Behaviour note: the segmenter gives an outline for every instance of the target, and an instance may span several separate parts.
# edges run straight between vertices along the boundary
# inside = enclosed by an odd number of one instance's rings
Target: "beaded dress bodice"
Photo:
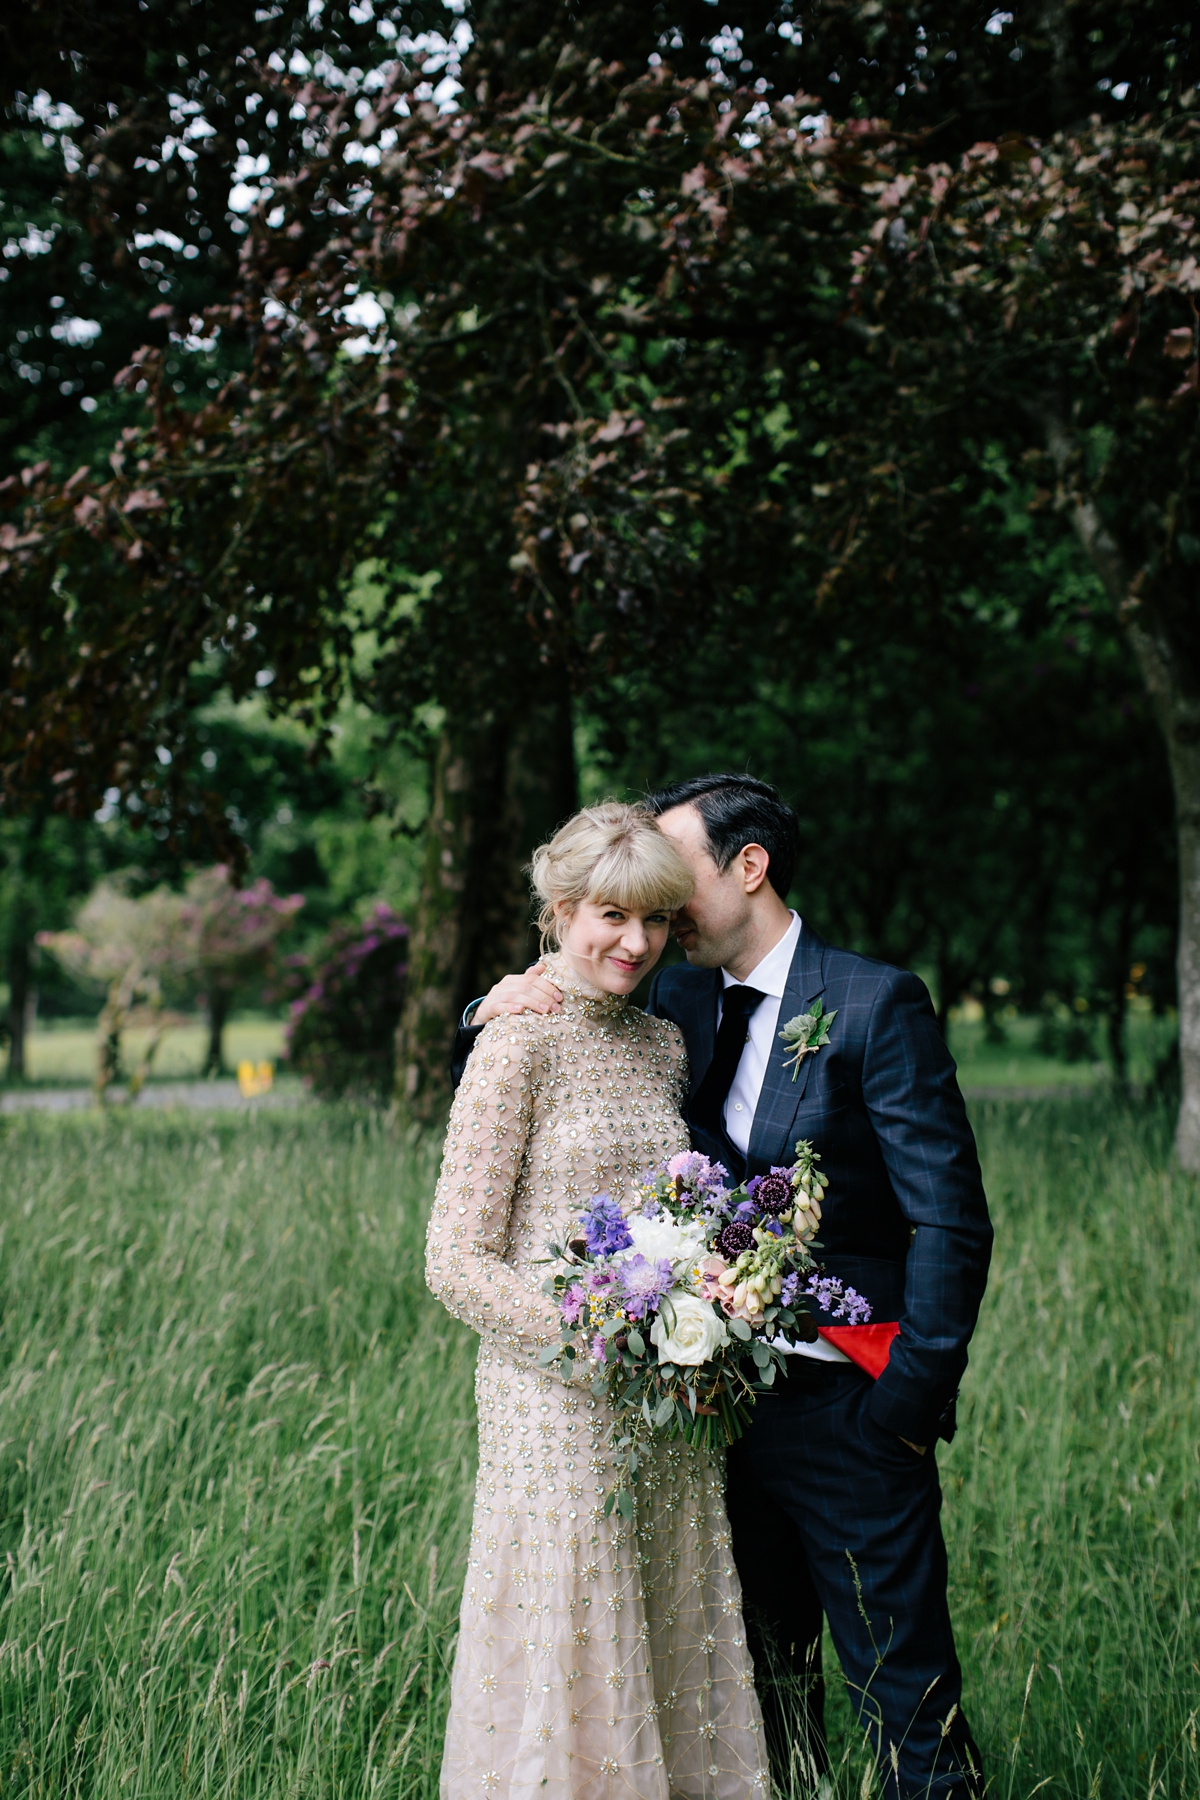
[[[612,1411],[592,1393],[587,1369],[569,1382],[538,1367],[538,1352],[559,1337],[557,1310],[543,1292],[548,1244],[572,1234],[585,1202],[600,1191],[627,1205],[643,1170],[689,1145],[680,1109],[688,1073],[679,1029],[578,983],[562,958],[552,957],[546,972],[564,994],[561,1013],[502,1017],[488,1024],[475,1044],[454,1103],[427,1241],[427,1278],[434,1293],[482,1338],[476,1383],[480,1467],[442,1776],[442,1800],[744,1800],[765,1790],[764,1755],[724,1505],[722,1461],[679,1444],[657,1446],[642,1464],[633,1523],[603,1509],[612,1480]]]
[[[471,1055],[452,1114],[429,1239],[429,1285],[463,1321],[526,1354],[557,1338],[557,1318],[531,1271],[576,1220],[589,1196],[604,1191],[625,1202],[639,1173],[689,1143],[681,1115],[681,1084],[686,1082],[685,1052],[677,1026],[649,1017],[623,999],[582,988],[561,957],[548,957],[545,972],[563,990],[563,1010],[554,1016],[527,1014],[499,1018],[486,1026]]]

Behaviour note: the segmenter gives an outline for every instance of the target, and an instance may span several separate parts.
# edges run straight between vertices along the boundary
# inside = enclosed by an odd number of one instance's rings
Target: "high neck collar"
[[[597,1018],[613,1018],[623,1013],[629,1004],[629,997],[609,993],[594,987],[575,972],[566,957],[558,952],[543,958],[546,978],[561,990],[564,997],[564,1011],[578,1011]]]

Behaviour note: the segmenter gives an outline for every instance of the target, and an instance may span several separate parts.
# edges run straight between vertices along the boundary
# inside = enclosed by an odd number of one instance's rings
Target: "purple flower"
[[[672,1285],[672,1273],[670,1261],[662,1258],[654,1263],[640,1253],[624,1261],[620,1270],[621,1288],[626,1310],[633,1319],[642,1320],[651,1312],[657,1310],[659,1304]]]
[[[785,1177],[773,1172],[760,1180],[755,1196],[756,1203],[763,1213],[777,1216],[790,1210],[793,1203],[791,1184]]]
[[[755,1224],[759,1216],[758,1209],[752,1198],[740,1202],[734,1211],[733,1217],[736,1222],[744,1224]]]
[[[728,1178],[728,1171],[719,1163],[713,1163],[697,1151],[681,1152],[667,1162],[666,1172],[673,1180],[682,1181],[685,1190],[698,1201],[712,1201],[720,1197],[725,1190],[724,1185]]]
[[[866,1323],[870,1318],[872,1309],[870,1303],[855,1290],[838,1279],[821,1272],[810,1275],[805,1291],[807,1296],[816,1300],[819,1308],[837,1318],[844,1318],[852,1325]]]
[[[606,1340],[602,1334],[598,1334],[592,1339],[591,1354],[593,1359],[601,1362],[605,1360],[606,1346]]]
[[[609,1292],[615,1284],[617,1279],[615,1271],[606,1267],[595,1267],[590,1269],[584,1279],[584,1286],[589,1293],[603,1296]]]
[[[631,1247],[632,1242],[621,1207],[610,1196],[602,1194],[593,1197],[582,1222],[587,1251],[591,1256],[601,1256]]]
[[[746,1194],[751,1201],[756,1201],[758,1190],[761,1185],[763,1178],[761,1175],[756,1175],[746,1182],[745,1187]]]
[[[574,1283],[566,1290],[560,1302],[560,1311],[565,1322],[571,1325],[577,1325],[586,1299],[585,1289],[578,1283]]]
[[[754,1241],[751,1228],[748,1223],[735,1221],[726,1225],[716,1239],[715,1247],[728,1261],[733,1262],[743,1253],[753,1248]]]
[[[772,1217],[765,1217],[762,1224],[762,1229],[778,1237],[782,1237],[783,1233],[783,1229],[776,1218]]]
[[[780,1298],[782,1306],[789,1308],[796,1304],[799,1288],[799,1274],[795,1271],[791,1271],[783,1280]]]

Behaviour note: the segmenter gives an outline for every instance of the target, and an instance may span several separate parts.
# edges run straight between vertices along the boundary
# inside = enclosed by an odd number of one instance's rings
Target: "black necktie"
[[[746,986],[732,986],[724,990],[722,1017],[715,1044],[713,1059],[691,1103],[690,1114],[694,1123],[718,1138],[724,1134],[724,1108],[746,1041],[750,1017],[764,997],[762,992]]]

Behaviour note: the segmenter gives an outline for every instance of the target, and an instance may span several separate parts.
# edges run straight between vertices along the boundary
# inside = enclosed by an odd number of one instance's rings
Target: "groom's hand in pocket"
[[[559,1011],[562,1003],[561,991],[542,973],[544,966],[540,961],[522,974],[505,976],[493,986],[477,1007],[470,1020],[471,1026],[481,1026],[493,1019],[506,1014],[517,1014],[529,1011],[545,1014]]]

